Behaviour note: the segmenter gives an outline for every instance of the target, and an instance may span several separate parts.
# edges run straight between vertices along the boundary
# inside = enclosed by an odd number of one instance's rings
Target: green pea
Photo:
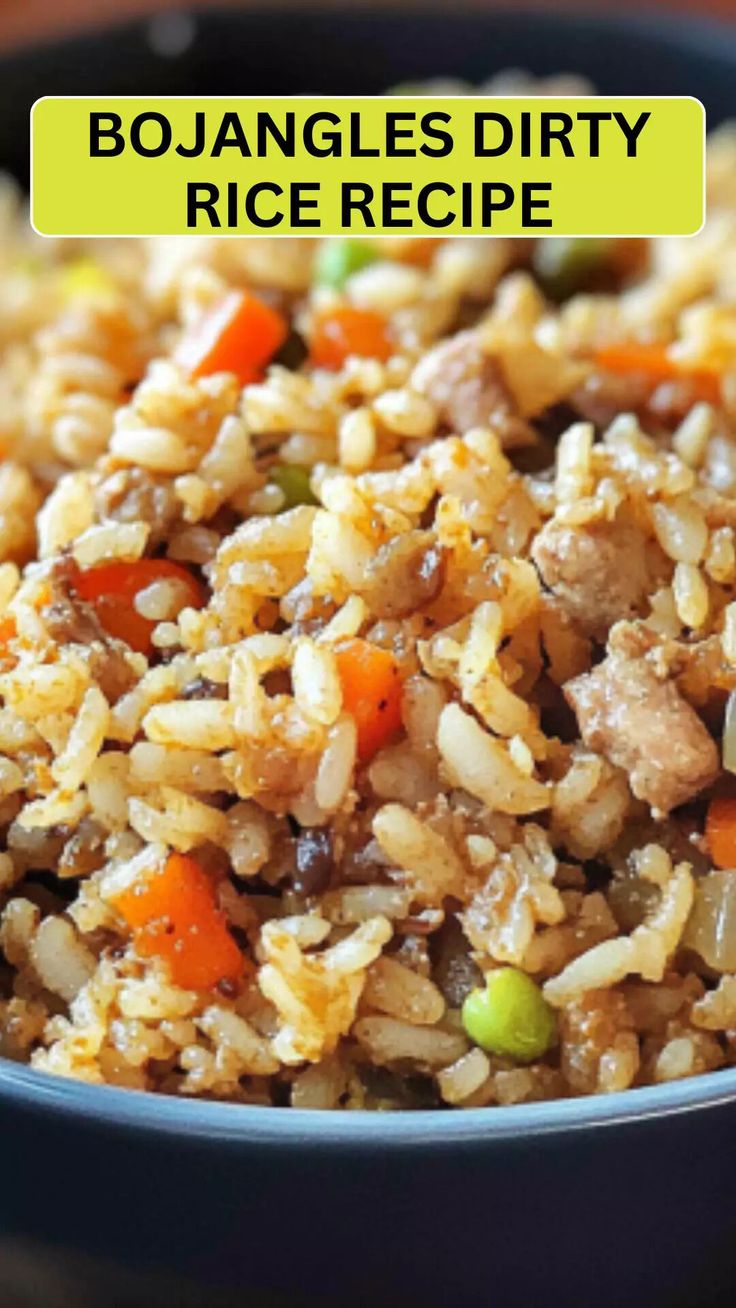
[[[525,1063],[541,1057],[554,1042],[556,1035],[556,1021],[554,1012],[544,999],[538,986],[527,974],[513,967],[502,967],[487,974],[485,989],[475,989],[466,997],[462,1010],[462,1019],[465,1030],[473,1041],[487,1051],[497,1055],[509,1057],[518,1062]]]
[[[559,302],[569,298],[577,292],[595,288],[596,279],[606,270],[613,247],[613,242],[607,238],[549,238],[538,243],[533,258],[532,267],[539,284],[550,299]]]
[[[319,248],[315,263],[314,278],[317,284],[340,291],[350,276],[378,258],[376,252],[366,241],[336,238],[323,241]]]
[[[291,464],[275,464],[269,472],[269,480],[281,490],[284,497],[284,503],[281,512],[299,505],[315,505],[319,502],[312,491],[310,482],[311,470],[301,465]]]

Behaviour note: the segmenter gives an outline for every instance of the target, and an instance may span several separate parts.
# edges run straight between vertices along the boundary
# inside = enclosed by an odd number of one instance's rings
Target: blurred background
[[[481,86],[498,73],[524,69],[534,80],[579,73],[599,93],[613,95],[694,95],[705,103],[709,126],[736,117],[736,0],[0,0],[0,53],[2,57],[0,155],[3,165],[27,185],[29,170],[29,110],[42,95],[227,95],[372,94],[445,77],[466,86]]]
[[[0,47],[7,49],[31,41],[93,26],[98,28],[130,17],[174,11],[182,6],[175,0],[0,0]],[[486,11],[494,7],[521,10],[604,12],[611,11],[694,14],[710,13],[715,17],[736,19],[736,0],[595,0],[487,0],[463,0],[458,9]],[[385,10],[419,8],[431,8],[440,11],[448,4],[447,0],[320,0],[318,8]],[[277,8],[267,0],[197,0],[194,8],[201,10],[209,8],[257,9],[263,11]],[[303,10],[316,7],[315,0],[289,0],[290,7]]]

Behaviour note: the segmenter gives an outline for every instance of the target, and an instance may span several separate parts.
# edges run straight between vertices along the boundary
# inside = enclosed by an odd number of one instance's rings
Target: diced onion
[[[732,691],[727,701],[725,713],[722,743],[722,762],[725,769],[736,774],[736,691]]]
[[[736,972],[736,870],[717,870],[697,881],[694,904],[683,937],[683,944],[697,952],[707,965],[720,972]]]

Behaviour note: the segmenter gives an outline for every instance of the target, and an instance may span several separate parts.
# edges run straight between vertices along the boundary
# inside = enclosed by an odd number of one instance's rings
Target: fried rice
[[[592,243],[532,241],[379,239],[338,289],[319,281],[320,241],[278,239],[57,243],[33,239],[13,185],[2,191],[0,562],[0,1053],[48,1072],[99,1084],[257,1104],[329,1109],[488,1106],[603,1092],[677,1079],[736,1063],[736,874],[723,852],[736,755],[736,135],[724,130],[709,142],[709,224],[695,239]],[[554,1017],[554,1038],[531,1060],[484,1046],[469,1036],[462,1005],[500,967],[530,975]],[[283,322],[285,341],[249,381],[231,371],[185,365],[183,348],[231,295],[244,290]],[[387,349],[320,356],[316,338],[348,308],[378,323]]]

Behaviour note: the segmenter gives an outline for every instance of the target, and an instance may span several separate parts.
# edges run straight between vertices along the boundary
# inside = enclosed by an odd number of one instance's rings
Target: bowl
[[[296,1308],[470,1308],[563,1305],[567,1308],[689,1308],[696,1304],[733,1304],[736,1279],[736,1069],[612,1096],[497,1109],[406,1114],[320,1113],[176,1100],[64,1081],[0,1060],[0,1125],[4,1182],[0,1192],[0,1303],[25,1308],[115,1308],[164,1304],[195,1308],[272,1305]],[[0,161],[27,177],[27,111],[37,95],[56,93],[186,93],[371,92],[395,81],[448,73],[477,81],[506,66],[526,67],[538,74],[579,70],[607,93],[690,94],[704,99],[712,123],[735,109],[736,31],[685,19],[492,13],[229,13],[160,18],[4,57],[0,87]]]

